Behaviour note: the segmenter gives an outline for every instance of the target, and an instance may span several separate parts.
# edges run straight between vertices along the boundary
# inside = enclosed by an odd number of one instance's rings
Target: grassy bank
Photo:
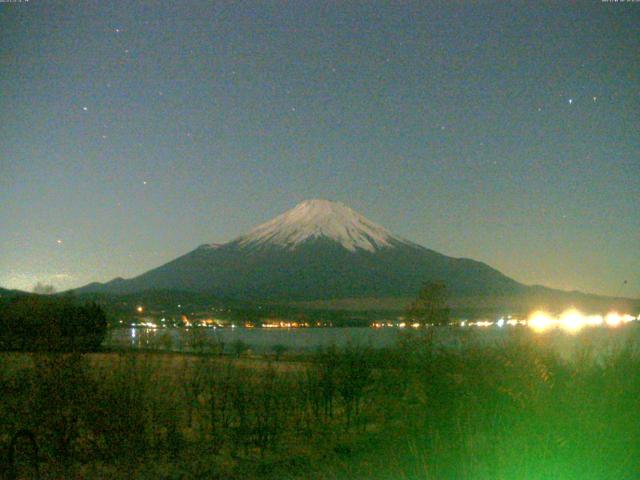
[[[636,479],[640,470],[640,357],[631,345],[596,355],[586,346],[568,363],[534,341],[529,332],[516,332],[502,345],[474,346],[453,350],[438,348],[428,335],[407,336],[392,349],[380,350],[352,347],[338,351],[332,349],[287,361],[196,355],[130,352],[76,355],[1,354],[0,447],[6,449],[12,432],[25,428],[33,432],[38,440],[41,478],[168,478],[473,479]],[[17,463],[25,477],[30,474],[26,446],[19,444]]]

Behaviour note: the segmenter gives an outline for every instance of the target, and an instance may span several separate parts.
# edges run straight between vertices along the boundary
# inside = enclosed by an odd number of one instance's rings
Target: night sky
[[[210,2],[24,1],[0,4],[0,286],[30,290],[38,280],[64,289],[119,276],[132,277],[185,253],[203,243],[225,242],[309,198],[339,200],[395,233],[441,253],[483,261],[521,282],[640,298],[640,3],[581,2],[577,5],[498,2],[463,7],[461,2],[421,2],[390,5],[382,2]]]

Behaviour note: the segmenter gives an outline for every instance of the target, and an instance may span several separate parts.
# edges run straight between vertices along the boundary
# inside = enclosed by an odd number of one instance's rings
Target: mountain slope
[[[116,279],[105,284],[90,284],[78,291],[83,292],[134,293],[147,290],[172,289],[199,292],[209,292],[218,296],[248,299],[277,300],[312,300],[341,298],[413,296],[425,280],[443,280],[453,295],[493,295],[520,292],[523,286],[483,263],[468,259],[451,258],[420,246],[394,235],[342,204],[323,200],[309,200],[228,243],[221,245],[203,245],[179,258],[130,280]]]

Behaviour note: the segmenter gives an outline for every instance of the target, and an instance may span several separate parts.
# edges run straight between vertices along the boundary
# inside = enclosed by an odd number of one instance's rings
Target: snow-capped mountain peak
[[[337,242],[350,251],[355,251],[359,249],[370,251],[390,247],[395,243],[409,243],[404,240],[393,235],[383,227],[372,222],[342,203],[318,199],[303,201],[292,209],[255,228],[245,235],[238,238],[237,242],[242,246],[273,245],[293,249],[298,245],[308,240],[316,238],[326,238]]]

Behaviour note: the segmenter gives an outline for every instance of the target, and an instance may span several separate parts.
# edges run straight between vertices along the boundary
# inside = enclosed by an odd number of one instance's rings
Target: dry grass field
[[[516,335],[502,345],[480,346],[453,351],[436,347],[428,335],[406,338],[390,349],[374,350],[353,346],[275,362],[271,359],[153,352],[134,352],[79,354],[1,353],[0,385],[3,400],[0,406],[0,446],[5,454],[13,433],[23,428],[33,432],[39,447],[37,462],[40,478],[105,478],[346,479],[626,479],[636,478],[640,468],[640,356],[633,344],[613,349],[604,355],[582,350],[569,362],[537,344],[529,335]],[[20,478],[33,478],[34,471],[28,445],[18,442],[16,464]]]

